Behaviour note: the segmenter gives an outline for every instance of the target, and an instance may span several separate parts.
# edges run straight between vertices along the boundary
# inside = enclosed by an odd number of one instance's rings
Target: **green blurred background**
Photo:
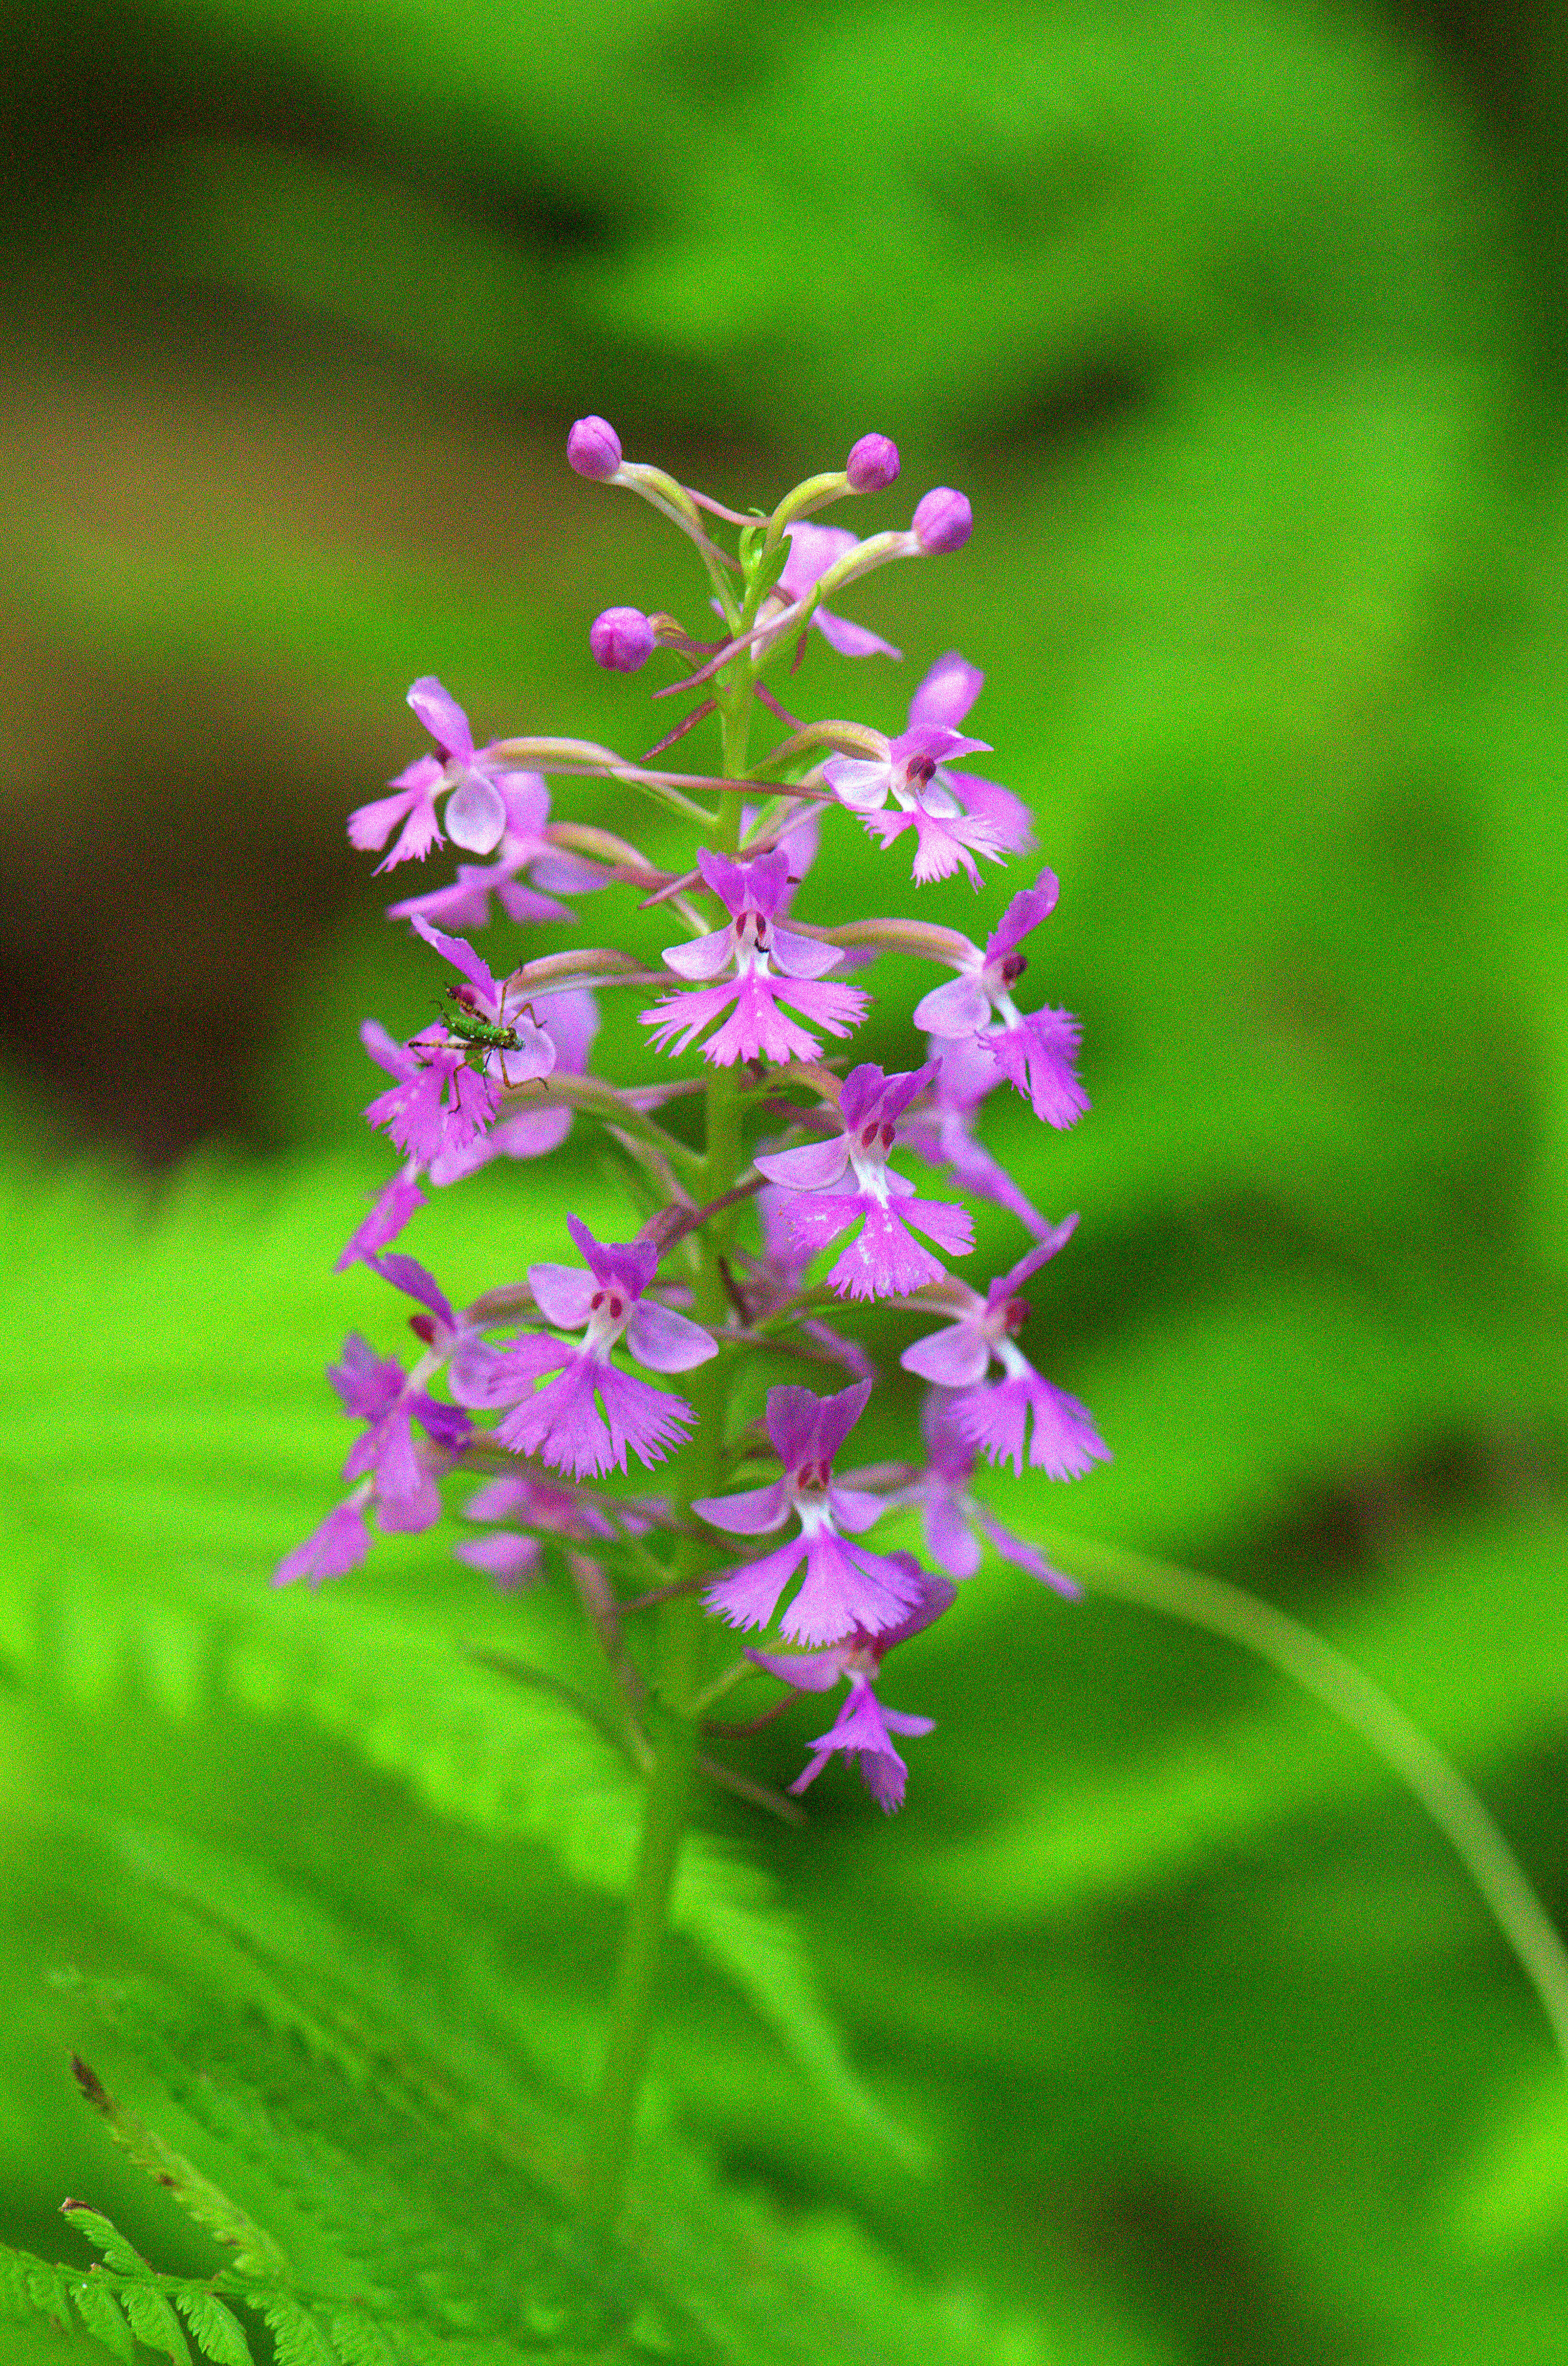
[[[1092,1404],[1117,1458],[1075,1490],[997,1491],[1024,1527],[1080,1529],[1219,1572],[1330,1633],[1478,1782],[1554,1912],[1567,1913],[1563,1159],[1568,1156],[1568,9],[1302,0],[735,8],[711,0],[42,0],[0,8],[1,1174],[8,1507],[0,1637],[0,2234],[56,2256],[69,2189],[114,2206],[150,2246],[201,2260],[73,2098],[64,2068],[93,2038],[218,2165],[228,2154],[113,2002],[184,2000],[170,2060],[239,2011],[223,1947],[300,1965],[312,1950],[387,2021],[479,2029],[569,2110],[595,2045],[628,1804],[535,1706],[457,1660],[454,1639],[577,1648],[549,1604],[478,1605],[443,1532],[317,1601],[281,1602],[270,1563],[330,1501],[341,1429],[319,1380],[354,1322],[390,1348],[398,1323],[364,1279],[325,1270],[384,1169],[356,1112],[371,1087],[359,1018],[417,1023],[430,973],[351,853],[342,818],[421,746],[402,696],[438,671],[486,735],[504,729],[601,736],[635,752],[662,725],[588,659],[586,626],[602,604],[676,605],[695,624],[700,589],[674,536],[566,471],[564,431],[597,410],[629,451],[743,506],[890,432],[902,484],[860,514],[890,524],[933,481],[963,485],[978,519],[962,559],[887,571],[854,611],[903,645],[905,667],[853,670],[814,648],[798,684],[804,710],[894,726],[926,664],[955,643],[987,670],[978,723],[1065,884],[1030,982],[1082,1014],[1092,1114],[1070,1137],[998,1107],[994,1138],[1053,1215],[1080,1207],[1073,1248],[1040,1290],[1037,1358]],[[660,2127],[774,2214],[770,2225],[851,2222],[980,2360],[1502,2366],[1568,2355],[1568,2102],[1538,2007],[1436,1834],[1321,1712],[1221,1647],[1109,1602],[1070,1610],[991,1572],[911,1659],[899,1706],[931,1707],[907,1811],[885,1829],[849,1782],[823,1780],[804,1835],[711,1815],[714,1892],[691,1908],[657,2067]],[[552,1239],[562,1199],[610,1211],[581,1142],[420,1218],[406,1246],[476,1288]],[[819,917],[911,899],[846,831],[811,890]],[[880,2101],[927,2148],[924,2172],[878,2146],[832,2056],[831,2011]],[[825,2004],[766,2006],[786,1899]],[[884,1012],[863,1041],[888,1052],[919,986],[890,965]],[[959,880],[920,909],[969,927],[1001,908]],[[752,1771],[783,1780],[796,1724],[750,1746]],[[623,809],[563,788],[557,808],[623,823]]]

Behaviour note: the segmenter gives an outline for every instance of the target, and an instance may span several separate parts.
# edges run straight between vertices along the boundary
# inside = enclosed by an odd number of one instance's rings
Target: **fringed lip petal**
[[[764,1628],[770,1622],[778,1599],[807,1551],[804,1535],[798,1535],[772,1553],[723,1573],[708,1587],[703,1597],[706,1606],[734,1627]]]

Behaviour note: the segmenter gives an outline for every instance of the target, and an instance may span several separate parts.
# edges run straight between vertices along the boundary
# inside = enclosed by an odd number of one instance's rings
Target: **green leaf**
[[[150,2282],[152,2271],[143,2259],[106,2216],[81,2203],[68,2201],[62,2208],[71,2224],[102,2252],[109,2268],[118,2274]],[[81,2062],[73,2062],[79,2082],[86,2092],[86,2080],[96,2088],[97,2082]]]
[[[129,2107],[108,2093],[95,2073],[78,2059],[72,2064],[81,2090],[103,2119],[112,2138],[137,2165],[167,2190],[187,2214],[223,2245],[235,2250],[237,2267],[246,2275],[287,2275],[287,2262],[277,2248],[247,2214],[183,2156],[175,2151]],[[104,2219],[95,2220],[120,2249],[130,2251]],[[73,2208],[72,2216],[78,2225],[95,2214]],[[103,2246],[112,2266],[122,2266],[106,2241]],[[102,2238],[89,2226],[84,2228],[95,2241]],[[145,2269],[133,2251],[129,2257]]]
[[[175,2293],[176,2305],[185,2317],[199,2350],[218,2366],[252,2366],[252,2354],[241,2326],[222,2301],[212,2293],[188,2290]]]
[[[174,2310],[164,2293],[151,2284],[127,2285],[122,2296],[126,2313],[137,2339],[171,2359],[176,2366],[190,2366],[190,2351]]]
[[[128,2366],[133,2359],[133,2338],[116,2298],[102,2283],[89,2277],[71,2285],[72,2297],[87,2332]],[[247,2359],[241,2366],[250,2366]]]

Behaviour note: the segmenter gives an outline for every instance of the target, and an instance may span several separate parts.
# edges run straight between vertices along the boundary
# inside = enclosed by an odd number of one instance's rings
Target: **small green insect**
[[[486,1018],[474,987],[465,985],[444,988],[444,1000],[436,1006],[448,1034],[464,1045],[466,1065],[480,1075],[498,1072],[502,1082],[511,1087],[547,1073],[554,1065],[553,1048],[539,1024],[532,1004],[522,1004],[513,1019],[496,1020]],[[515,1076],[509,1067],[509,1053],[525,1063],[523,1076]],[[530,1023],[527,1041],[519,1030],[518,1020],[525,1017]],[[550,1055],[541,1059],[542,1050]]]

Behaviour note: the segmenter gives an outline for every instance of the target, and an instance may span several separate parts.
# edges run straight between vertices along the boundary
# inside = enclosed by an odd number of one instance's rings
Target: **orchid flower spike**
[[[871,1636],[894,1626],[919,1598],[924,1580],[919,1571],[845,1540],[871,1527],[885,1506],[879,1496],[833,1483],[833,1459],[863,1412],[873,1385],[866,1380],[825,1399],[800,1387],[774,1388],[767,1400],[767,1433],[785,1471],[770,1487],[729,1496],[697,1499],[691,1508],[710,1525],[734,1536],[762,1535],[780,1528],[793,1512],[801,1523],[798,1535],[782,1548],[721,1575],[708,1589],[703,1599],[734,1627],[765,1627],[803,1560],[807,1575],[780,1625],[787,1639],[811,1644],[833,1643],[858,1629]]]
[[[348,819],[350,842],[359,851],[378,850],[399,821],[403,826],[392,851],[377,868],[384,871],[409,859],[423,859],[432,846],[442,842],[434,799],[447,794],[446,832],[459,848],[488,854],[500,842],[508,822],[506,803],[491,774],[500,768],[498,760],[476,751],[467,715],[433,675],[414,682],[407,700],[435,741],[436,755],[420,757],[388,784],[398,794],[358,807]]]
[[[1110,1456],[1085,1406],[1045,1380],[1017,1347],[1015,1336],[1028,1318],[1031,1304],[1018,1293],[1038,1268],[1059,1251],[1077,1227],[1078,1216],[1072,1214],[1004,1275],[992,1281],[984,1300],[962,1284],[950,1285],[958,1310],[957,1320],[903,1350],[901,1365],[933,1384],[953,1391],[952,1412],[963,1438],[995,1461],[1011,1459],[1016,1471],[1022,1473],[1025,1436],[1032,1416],[1028,1459],[1053,1478],[1077,1477]],[[983,1384],[993,1359],[1002,1365],[1004,1378],[991,1387]]]
[[[914,1024],[943,1042],[972,1042],[1032,1105],[1037,1116],[1058,1128],[1071,1125],[1090,1106],[1074,1070],[1081,1029],[1071,1013],[1045,1007],[1027,1016],[1018,1010],[1011,991],[1028,966],[1027,958],[1018,949],[1024,938],[1052,913],[1058,896],[1058,880],[1048,868],[1041,872],[1034,886],[1014,896],[982,950],[969,944],[958,963],[959,975],[924,997],[913,1012]]]
[[[576,1346],[542,1334],[527,1334],[507,1348],[490,1348],[453,1389],[469,1407],[514,1407],[494,1432],[498,1443],[514,1453],[535,1455],[578,1479],[627,1466],[628,1448],[647,1466],[662,1459],[696,1419],[688,1403],[622,1370],[610,1359],[622,1341],[638,1364],[666,1374],[690,1369],[715,1356],[718,1346],[705,1328],[645,1296],[657,1268],[657,1250],[650,1241],[601,1245],[574,1215],[566,1225],[588,1268],[542,1263],[529,1268],[528,1280],[541,1313],[553,1326],[584,1333]],[[558,1375],[536,1390],[533,1383],[550,1374]]]
[[[782,1211],[780,1222],[790,1246],[807,1258],[864,1218],[863,1227],[825,1277],[835,1293],[861,1299],[908,1294],[946,1278],[945,1267],[913,1237],[917,1231],[953,1256],[966,1256],[973,1245],[970,1218],[958,1205],[918,1200],[912,1183],[887,1164],[898,1138],[902,1112],[935,1074],[932,1066],[889,1076],[874,1064],[864,1064],[846,1076],[837,1108],[838,1133],[827,1141],[756,1157],[756,1164],[768,1180],[800,1196]]]
[[[957,1597],[948,1581],[923,1572],[911,1555],[890,1556],[919,1580],[921,1590],[912,1611],[895,1626],[874,1635],[857,1629],[842,1641],[819,1651],[795,1654],[769,1653],[746,1646],[745,1657],[800,1692],[824,1692],[845,1679],[850,1689],[829,1732],[809,1745],[813,1754],[803,1773],[788,1787],[798,1796],[814,1781],[835,1752],[857,1758],[865,1785],[885,1813],[902,1805],[908,1771],[890,1735],[922,1736],[934,1730],[934,1719],[884,1708],[874,1690],[887,1652],[939,1617]]]
[[[779,1064],[819,1057],[821,1043],[778,1007],[785,1004],[834,1036],[844,1036],[861,1020],[868,1001],[864,991],[823,977],[841,957],[837,949],[778,925],[776,917],[789,887],[790,858],[782,846],[751,862],[738,862],[703,848],[698,857],[702,878],[730,915],[726,927],[665,951],[661,958],[677,975],[695,981],[731,975],[725,983],[666,997],[640,1016],[658,1047],[684,1051],[708,1024],[734,1003],[733,1016],[701,1045],[703,1057],[718,1066],[757,1058]]]

